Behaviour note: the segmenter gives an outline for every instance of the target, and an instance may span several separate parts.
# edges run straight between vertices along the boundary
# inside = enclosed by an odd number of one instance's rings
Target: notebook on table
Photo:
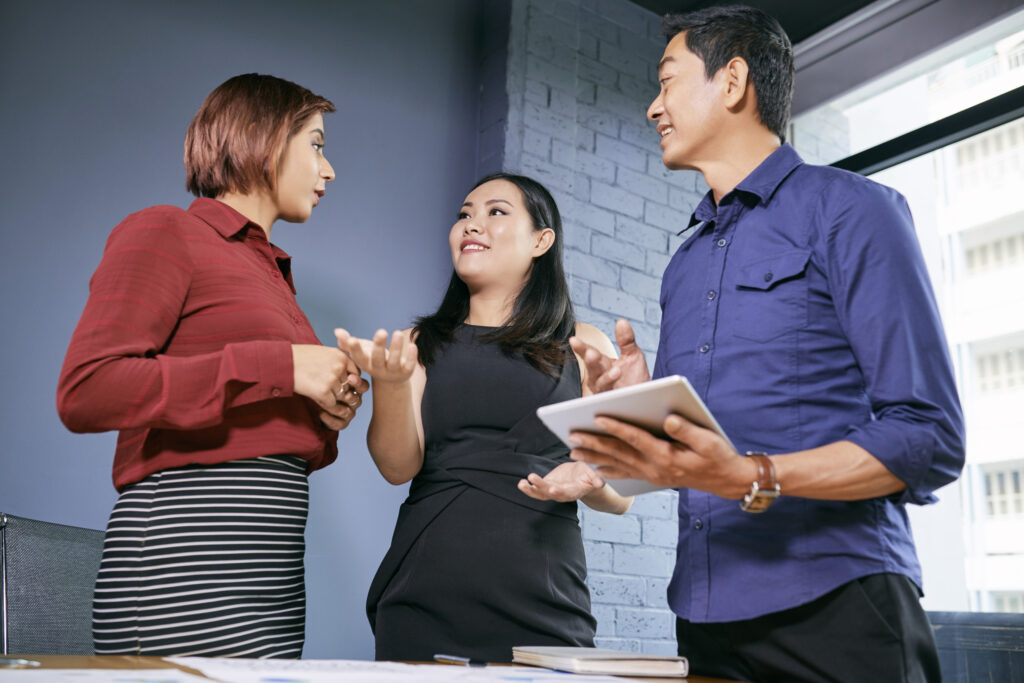
[[[688,672],[688,662],[685,657],[642,654],[599,648],[544,646],[518,646],[513,648],[513,663],[537,666],[570,673],[633,676],[685,678]]]

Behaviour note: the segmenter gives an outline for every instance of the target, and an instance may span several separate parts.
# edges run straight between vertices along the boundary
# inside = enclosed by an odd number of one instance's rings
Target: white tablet
[[[717,432],[732,446],[731,442],[686,378],[677,374],[645,383],[544,406],[537,409],[537,415],[554,434],[567,444],[570,432],[575,431],[603,433],[594,423],[594,418],[602,415],[616,418],[642,428],[660,437],[665,437],[663,422],[671,414],[679,414],[694,423]],[[622,479],[608,481],[616,491],[627,496],[663,488],[642,480]]]

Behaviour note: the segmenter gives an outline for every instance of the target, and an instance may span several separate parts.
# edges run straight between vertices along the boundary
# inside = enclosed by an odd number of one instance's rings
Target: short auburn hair
[[[336,108],[332,102],[292,82],[269,75],[251,73],[236,76],[224,82],[209,94],[193,118],[187,130],[184,147],[187,190],[197,197],[216,197],[230,191],[245,194],[263,189],[273,190],[276,182],[276,173],[288,139],[299,131],[314,114],[334,112]]]

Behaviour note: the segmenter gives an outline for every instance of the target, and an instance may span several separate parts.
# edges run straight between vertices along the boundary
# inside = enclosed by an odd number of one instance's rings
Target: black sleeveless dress
[[[370,587],[366,610],[375,635],[377,660],[430,661],[437,652],[496,662],[510,662],[514,645],[592,646],[596,623],[590,612],[590,596],[585,584],[586,566],[576,504],[536,501],[518,491],[517,482],[532,471],[544,475],[568,458],[568,450],[535,416],[539,406],[581,396],[579,365],[571,354],[559,378],[534,369],[522,356],[505,356],[498,347],[478,339],[492,329],[466,325],[456,328],[453,342],[442,348],[428,368],[422,407],[425,442],[424,466],[411,485],[409,495],[400,510],[392,543]]]

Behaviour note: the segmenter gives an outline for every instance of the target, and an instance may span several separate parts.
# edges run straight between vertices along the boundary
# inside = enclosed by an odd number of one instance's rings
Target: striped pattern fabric
[[[303,459],[291,456],[264,456],[209,466],[192,465],[158,472],[127,488],[118,499],[109,520],[93,604],[93,635],[96,654],[184,655],[300,658],[305,623],[304,533],[308,507],[308,486]]]

